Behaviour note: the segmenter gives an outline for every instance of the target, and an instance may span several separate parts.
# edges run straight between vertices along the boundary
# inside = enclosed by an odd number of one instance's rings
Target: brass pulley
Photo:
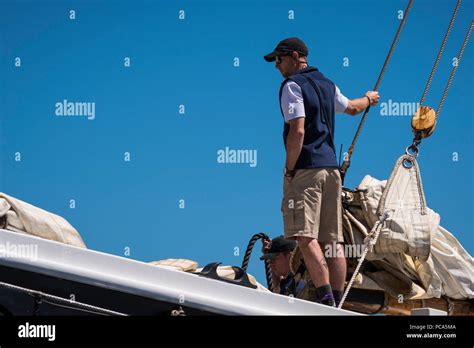
[[[426,138],[430,136],[434,132],[436,125],[436,121],[437,117],[434,109],[428,106],[420,106],[413,116],[412,115],[411,126],[415,136],[418,132],[422,138]]]
[[[432,135],[436,127],[437,119],[440,113],[448,91],[470,36],[472,29],[474,25],[474,21],[471,22],[458,55],[456,63],[453,68],[436,111],[432,108],[428,106],[424,106],[423,103],[431,84],[435,72],[455,19],[461,0],[458,0],[440,48],[436,59],[430,74],[419,104],[420,106],[411,119],[411,125],[414,135],[413,144],[406,148],[406,153],[410,158],[414,159],[418,156],[421,139],[426,138]],[[404,163],[405,168],[410,168],[409,163]]]

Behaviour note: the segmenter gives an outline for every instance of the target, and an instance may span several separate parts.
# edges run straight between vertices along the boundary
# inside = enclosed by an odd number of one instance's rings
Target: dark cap
[[[285,239],[284,236],[280,236],[273,239],[272,238],[271,246],[268,252],[264,254],[264,255],[260,257],[260,260],[269,259],[276,257],[279,253],[288,251],[292,251],[296,246],[296,241],[292,240]]]
[[[308,54],[308,49],[304,42],[298,38],[294,37],[288,38],[283,40],[279,42],[274,51],[264,56],[264,59],[268,62],[273,62],[277,56],[281,55],[290,54],[294,51],[298,52],[300,55],[307,56]]]

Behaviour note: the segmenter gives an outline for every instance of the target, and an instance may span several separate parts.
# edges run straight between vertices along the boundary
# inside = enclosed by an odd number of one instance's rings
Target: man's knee
[[[343,245],[341,243],[333,242],[321,242],[319,243],[321,248],[324,252],[325,256],[328,260],[331,259],[345,258]]]
[[[304,258],[310,257],[312,261],[320,265],[326,265],[325,258],[319,243],[316,239],[309,237],[297,237],[298,244],[302,252]]]
[[[296,238],[298,243],[298,245],[302,250],[309,248],[310,246],[311,245],[316,243],[317,245],[317,240],[313,238],[309,237],[300,236]]]

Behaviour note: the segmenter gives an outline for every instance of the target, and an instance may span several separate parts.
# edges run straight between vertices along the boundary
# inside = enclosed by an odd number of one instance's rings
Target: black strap
[[[306,268],[303,257],[300,261],[300,264],[295,274],[295,276],[299,274],[301,278],[302,278],[307,269]]]
[[[296,292],[296,283],[294,277],[291,281],[291,282],[288,288],[288,294],[286,295],[291,295],[295,296],[297,295]]]
[[[336,153],[334,141],[334,137],[332,132],[330,123],[326,108],[325,107],[321,96],[321,92],[318,85],[314,83],[314,81],[313,80],[303,74],[300,74],[308,81],[315,91],[318,97],[321,110],[326,123],[326,125],[328,129],[330,137],[330,144],[329,144],[333,150],[336,157]]]

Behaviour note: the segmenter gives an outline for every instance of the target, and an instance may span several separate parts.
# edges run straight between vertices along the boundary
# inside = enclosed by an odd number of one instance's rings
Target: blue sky
[[[277,92],[282,78],[273,66],[262,59],[283,37],[298,36],[309,45],[309,62],[334,81],[348,98],[357,98],[373,87],[399,23],[398,11],[405,9],[407,1],[187,1],[169,2],[145,1],[1,1],[0,5],[0,61],[2,80],[0,87],[1,148],[0,191],[65,217],[79,230],[89,248],[123,256],[125,248],[130,248],[130,258],[149,261],[172,257],[193,259],[204,265],[215,260],[239,266],[249,238],[260,231],[274,236],[282,233],[281,204],[284,152]],[[435,135],[423,142],[419,159],[428,205],[441,215],[441,224],[455,235],[472,255],[474,249],[473,226],[473,42],[467,47],[439,119]],[[416,0],[380,87],[381,102],[418,102],[456,2]],[[412,140],[409,116],[381,116],[379,106],[371,111],[358,143],[345,186],[355,188],[367,173],[382,180],[388,177],[395,162]],[[473,13],[473,1],[463,1],[425,104],[436,108]],[[95,119],[55,116],[55,103],[64,101],[95,103]],[[257,166],[217,163],[218,149],[257,149]],[[360,119],[338,114],[336,124],[336,144],[348,148]],[[263,282],[263,267],[255,252],[249,270]],[[124,67],[124,57],[130,57],[131,67]],[[289,10],[294,10],[294,20],[287,19]],[[15,57],[21,58],[21,67],[15,67]],[[15,152],[21,152],[21,162],[15,161]],[[68,207],[71,199],[76,201],[75,210]],[[184,10],[185,20],[178,19],[179,11]],[[185,105],[185,115],[179,113],[179,105]],[[124,152],[130,152],[130,161],[124,161]],[[71,20],[69,11],[74,9],[76,18]],[[234,256],[235,247],[240,248],[240,256]],[[343,66],[344,57],[349,59],[349,66]],[[182,198],[186,208],[178,207]],[[240,66],[233,66],[237,56]]]

